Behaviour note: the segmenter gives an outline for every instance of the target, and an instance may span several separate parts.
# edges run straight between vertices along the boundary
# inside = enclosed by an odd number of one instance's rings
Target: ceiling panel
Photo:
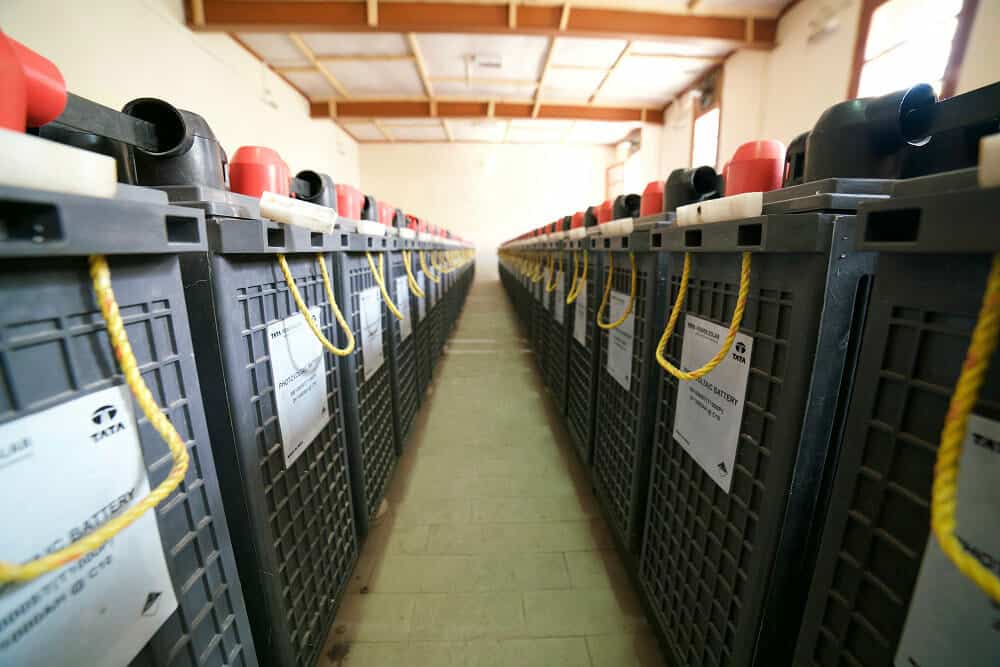
[[[390,133],[394,140],[403,141],[447,141],[447,136],[441,124],[438,122],[433,126],[390,126],[383,124]]]
[[[654,58],[626,58],[609,77],[597,98],[598,101],[606,102],[611,98],[625,98],[650,99],[665,102],[693,81],[708,66],[702,61],[692,61],[684,59]]]
[[[564,38],[557,38],[554,48],[552,59],[553,64],[577,65],[609,68],[619,56],[626,44],[625,40],[609,39],[577,38]]]
[[[549,144],[561,143],[566,133],[553,130],[530,130],[526,128],[512,128],[507,135],[507,142],[514,143]]]
[[[294,85],[308,97],[312,100],[323,100],[340,97],[329,84],[325,78],[317,71],[311,71],[309,72],[287,72],[282,74]]]
[[[341,126],[358,141],[383,141],[385,138],[381,131],[372,123],[367,121],[361,122],[347,122],[341,121]]]
[[[634,41],[630,53],[665,54],[673,54],[695,56],[723,56],[733,50],[732,44],[711,39],[701,39],[692,38],[681,40],[641,41]]]
[[[596,121],[577,121],[569,134],[568,141],[576,143],[605,144],[617,143],[626,137],[638,124],[634,123],[606,122]]]
[[[441,120],[434,118],[388,118],[381,121],[385,127],[402,127],[425,126],[440,126]]]
[[[485,141],[498,142],[502,141],[508,124],[502,121],[478,120],[449,120],[448,122],[453,136],[456,141]]]
[[[585,97],[589,97],[596,89],[605,76],[605,72],[597,70],[567,69],[550,69],[545,80],[544,90],[552,89],[567,92],[575,92]]]
[[[475,82],[471,84],[455,81],[433,81],[432,85],[435,95],[441,97],[468,97],[480,99],[515,100],[529,100],[533,98],[535,85],[526,85],[519,82],[515,84],[503,83],[483,83]]]
[[[326,55],[352,55],[356,54],[375,55],[406,55],[410,53],[409,47],[403,35],[390,33],[302,33],[303,38],[317,56]]]
[[[425,34],[419,36],[419,45],[431,77],[481,77],[538,80],[548,44],[548,38],[537,36],[511,36],[444,34]],[[499,57],[501,61],[500,67],[483,67],[473,64],[467,69],[467,61],[471,56]]]
[[[412,62],[404,61],[364,62],[338,61],[325,61],[324,65],[352,96],[376,96],[393,97],[422,95],[424,91],[416,68]]]
[[[245,33],[237,35],[239,39],[248,46],[267,63],[276,66],[298,66],[309,65],[309,61],[286,35],[282,34],[256,33]]]

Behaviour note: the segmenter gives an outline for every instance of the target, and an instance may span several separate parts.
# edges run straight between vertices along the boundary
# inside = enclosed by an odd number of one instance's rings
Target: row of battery
[[[931,531],[931,486],[943,424],[982,306],[995,254],[1000,250],[1000,84],[938,102],[926,86],[834,106],[786,150],[776,141],[741,145],[721,174],[709,167],[676,170],[640,195],[622,196],[509,241],[500,248],[500,275],[528,335],[547,387],[585,467],[671,665],[983,666],[1000,662],[996,588],[978,586],[945,555]],[[995,577],[1000,556],[1000,446],[1000,366],[994,357],[970,417],[958,472],[957,534],[966,551]],[[721,364],[694,381],[682,376],[718,353],[734,316],[742,281],[749,288],[738,332]],[[678,315],[671,336],[663,335],[675,308]],[[686,295],[678,297],[687,270]]]
[[[172,666],[314,665],[351,579],[361,543],[370,529],[474,275],[470,244],[313,171],[292,177],[274,150],[242,147],[230,163],[204,118],[155,99],[133,101],[112,120],[122,126],[145,118],[170,145],[153,153],[103,136],[54,122],[40,126],[31,136],[0,129],[1,139],[46,156],[50,149],[67,161],[32,165],[29,174],[7,174],[14,180],[58,172],[89,150],[108,155],[120,180],[109,198],[0,184],[0,295],[0,425],[5,514],[2,560],[21,563],[56,546],[64,529],[76,538],[125,510],[129,500],[163,481],[171,467],[167,446],[128,395],[88,273],[88,256],[107,256],[114,295],[144,381],[186,444],[191,460],[182,484],[141,521],[78,561],[30,581],[0,587],[0,665],[117,664]],[[116,462],[129,461],[129,442],[140,451],[136,485],[119,498],[109,476]],[[332,347],[354,351],[335,357],[310,330],[285,277],[289,274],[310,315]],[[157,581],[155,563],[165,561],[166,581]],[[334,316],[339,305],[347,326],[341,330]]]

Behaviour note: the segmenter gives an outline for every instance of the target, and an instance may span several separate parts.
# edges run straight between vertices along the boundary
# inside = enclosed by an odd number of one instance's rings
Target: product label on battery
[[[421,290],[424,294],[424,298],[417,298],[418,308],[418,320],[423,321],[426,316],[426,303],[428,296],[429,289],[428,289],[424,274],[422,271],[418,273],[417,282]]]
[[[266,329],[279,428],[286,467],[291,466],[316,438],[329,420],[325,355],[323,347],[300,312],[270,324]],[[314,305],[309,312],[318,326],[321,322],[321,309]]]
[[[382,365],[384,361],[382,323],[382,307],[380,289],[376,287],[372,287],[361,292],[359,296],[359,305],[361,325],[361,340],[365,381],[370,379]]]
[[[0,549],[3,559],[23,563],[69,545],[121,514],[150,492],[129,390],[123,385],[104,389],[0,426],[0,487],[7,502],[0,504]],[[0,664],[22,667],[50,667],[56,665],[128,665],[178,607],[168,571],[155,514],[152,509],[101,547],[57,570],[27,582],[0,588]]]
[[[635,318],[634,312],[629,314],[622,324],[608,332],[608,349],[607,370],[618,383],[627,391],[631,390],[632,362],[634,339],[634,322]],[[616,322],[622,315],[627,307],[630,300],[629,295],[613,290],[610,294],[608,310],[610,311],[607,322]]]
[[[730,491],[746,394],[753,340],[745,334],[737,334],[729,354],[714,370],[697,380],[679,382],[674,423],[673,437],[716,483],[728,493]],[[681,369],[687,371],[700,367],[716,355],[727,335],[728,328],[687,313],[685,317]]]
[[[396,279],[396,305],[399,312],[403,315],[403,319],[399,321],[401,340],[405,340],[412,332],[412,326],[410,312],[410,294],[407,276],[403,276]]]
[[[974,583],[959,571],[941,549],[935,536],[930,534],[894,662],[896,667],[948,667],[958,664],[968,667],[995,667],[1000,651],[1000,608]],[[956,516],[956,535],[965,550],[995,574],[1000,575],[1000,528],[996,520],[1000,497],[1000,422],[970,414],[959,465]]]
[[[565,293],[564,280],[560,279],[554,292],[554,302],[553,307],[554,317],[557,323],[562,325],[564,321]]]
[[[586,331],[588,315],[587,298],[587,285],[584,281],[574,302],[574,337],[582,346],[586,346]]]
[[[543,291],[542,298],[543,309],[547,311],[552,311],[552,292],[548,291],[547,286],[546,289]]]

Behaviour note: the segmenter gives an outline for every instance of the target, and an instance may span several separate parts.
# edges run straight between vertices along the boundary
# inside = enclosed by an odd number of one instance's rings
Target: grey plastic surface
[[[569,356],[567,372],[567,400],[566,421],[571,438],[584,465],[591,466],[594,434],[595,408],[597,382],[596,371],[599,355],[596,319],[599,297],[596,293],[600,271],[600,254],[587,252],[586,298],[585,344],[581,345],[574,335],[573,327],[579,302],[574,303],[566,313],[569,324]]]
[[[93,295],[85,254],[108,253],[112,284],[140,370],[155,399],[187,443],[192,462],[182,485],[154,510],[179,607],[131,664],[135,667],[220,667],[227,664],[253,667],[258,664],[237,571],[203,408],[177,254],[163,233],[169,216],[189,217],[199,223],[193,228],[204,232],[202,213],[142,202],[93,199],[2,188],[0,201],[7,230],[22,224],[16,217],[26,202],[45,210],[48,221],[67,232],[63,242],[56,246],[25,247],[18,239],[0,239],[0,251],[5,259],[0,270],[0,371],[0,421],[5,422],[123,382],[107,338],[105,323]],[[170,470],[170,457],[166,445],[136,406],[141,445],[151,487],[160,483]],[[106,226],[129,233],[107,238]],[[183,244],[186,249],[204,247],[204,233],[198,242]],[[139,250],[130,255],[129,241]]]
[[[812,567],[816,537],[816,517],[824,512],[837,440],[850,387],[873,259],[872,254],[852,252],[857,226],[853,216],[803,214],[801,224],[780,225],[788,216],[768,216],[761,245],[766,250],[752,255],[750,293],[741,331],[753,338],[753,352],[731,490],[727,495],[671,436],[679,381],[658,368],[659,392],[646,531],[638,576],[665,637],[670,661],[675,664],[788,665]],[[685,311],[727,326],[736,301],[742,247],[734,234],[740,223],[717,223],[719,235],[706,234],[702,252],[693,256]],[[679,285],[684,253],[667,253],[671,301]],[[666,348],[667,360],[679,365],[685,317],[681,318]],[[779,238],[786,228],[791,239]]]
[[[1000,200],[1000,189],[972,188],[968,171],[898,182],[899,201],[893,200],[893,207],[862,206],[858,246],[880,248],[864,328],[864,344],[858,365],[831,496],[795,655],[796,664],[880,666],[893,663],[912,600],[925,549],[931,539],[929,506],[934,463],[944,421],[980,306],[995,247],[993,229]],[[877,244],[863,240],[874,211],[894,210],[919,211],[917,241]],[[992,420],[1000,420],[1000,367],[994,354],[973,413]],[[952,642],[955,664],[961,664],[964,651],[977,650],[957,638]],[[982,244],[964,253],[977,227]],[[939,239],[948,249],[939,249],[931,239]],[[952,229],[957,237],[952,246],[948,239]]]
[[[392,354],[390,358],[393,367],[394,421],[396,429],[395,438],[401,453],[410,434],[420,401],[419,386],[417,377],[418,371],[416,333],[415,329],[421,324],[413,317],[416,312],[416,297],[408,287],[406,295],[410,318],[411,331],[409,336],[403,340],[400,321],[394,316],[389,316],[390,337]],[[390,295],[396,305],[400,307],[401,294],[396,288],[397,278],[407,276],[404,259],[401,252],[389,252],[387,259],[387,272],[391,274],[391,278],[387,277]]]
[[[596,487],[615,535],[627,555],[633,560],[640,550],[648,487],[648,476],[658,371],[652,352],[657,342],[664,319],[666,260],[660,253],[635,253],[635,265],[637,274],[635,302],[633,307],[634,325],[630,390],[626,390],[607,372],[609,331],[598,330],[598,356],[592,469]],[[602,293],[610,267],[608,254],[614,255],[612,290],[630,295],[632,275],[628,251],[611,253],[602,253],[600,275],[595,290]],[[608,311],[603,316],[608,321]]]

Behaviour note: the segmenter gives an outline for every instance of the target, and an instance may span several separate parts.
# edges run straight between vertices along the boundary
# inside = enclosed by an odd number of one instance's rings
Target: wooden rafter
[[[371,121],[376,127],[387,141],[392,142],[394,141],[394,137],[380,120],[376,118],[372,118]]]
[[[733,46],[772,47],[775,41],[776,19],[753,18],[752,42],[747,41],[751,16],[717,16],[586,7],[574,7],[569,11],[569,5],[518,4],[516,15],[516,28],[510,28],[510,3],[484,4],[467,2],[387,2],[378,5],[377,25],[369,25],[368,4],[332,1],[242,0],[201,0],[205,21],[199,24],[188,6],[188,25],[194,30],[224,32],[435,32],[456,33],[539,34],[652,40],[701,39],[723,40]]]
[[[351,99],[351,95],[347,91],[342,85],[316,57],[312,50],[298,34],[291,32],[288,36],[303,55],[327,81],[331,87],[346,99]]]
[[[374,28],[378,26],[378,19],[379,9],[378,0],[366,0],[366,20],[368,27]]]
[[[537,118],[541,104],[542,89],[550,68],[555,48],[556,38],[552,36],[549,41],[548,47],[544,63],[535,93],[532,114],[532,118]]]
[[[508,28],[511,30],[515,30],[517,27],[517,14],[518,8],[516,0],[511,0],[508,5]]]
[[[416,37],[413,33],[407,33],[407,39],[410,50],[415,62],[418,73],[424,90],[427,97],[433,100],[434,96],[432,84]]]
[[[362,119],[379,118],[471,118],[532,119],[534,103],[530,101],[519,102],[488,100],[458,99],[448,100],[436,98],[433,110],[429,100],[366,100],[358,99],[337,102],[336,114],[338,119],[358,118]],[[644,109],[636,107],[621,107],[581,104],[556,104],[542,102],[537,118],[573,120],[622,121],[642,121]],[[310,107],[311,116],[315,118],[330,117],[329,102],[311,102]],[[645,109],[647,122],[662,124],[661,109]]]
[[[620,53],[618,57],[609,69],[587,102],[592,105],[595,102],[596,98],[612,75],[628,55],[634,42],[628,41]]]
[[[441,118],[441,123],[449,142],[454,142],[454,136],[450,126],[446,118]]]

